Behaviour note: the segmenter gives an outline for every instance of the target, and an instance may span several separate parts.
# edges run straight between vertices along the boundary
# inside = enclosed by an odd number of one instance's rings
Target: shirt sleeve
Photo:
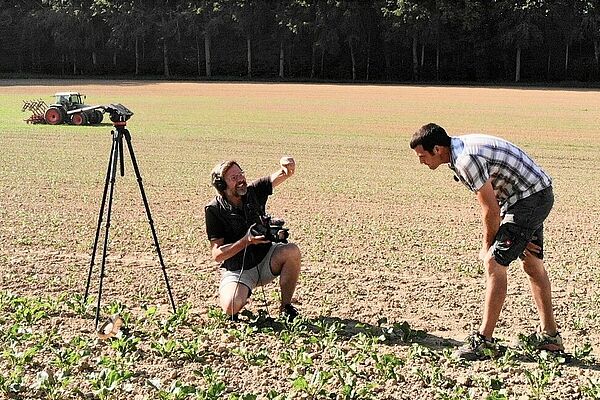
[[[225,233],[224,229],[225,223],[220,217],[217,207],[210,204],[205,207],[205,214],[206,232],[209,240],[221,239],[225,238]]]
[[[273,192],[273,188],[272,183],[269,176],[266,176],[255,181],[250,184],[255,188],[255,193],[258,201],[264,209],[264,207],[268,198]]]

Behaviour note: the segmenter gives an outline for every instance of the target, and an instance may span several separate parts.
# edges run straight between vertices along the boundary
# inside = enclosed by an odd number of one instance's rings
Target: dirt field
[[[0,81],[0,341],[4,350],[0,362],[0,396],[23,398],[271,398],[473,398],[600,398],[600,292],[600,233],[597,228],[600,166],[600,96],[597,91],[501,88],[75,81]],[[545,228],[547,268],[552,282],[555,311],[571,361],[517,349],[496,360],[466,363],[454,359],[450,352],[480,323],[485,281],[477,256],[480,244],[479,209],[473,194],[453,181],[451,172],[443,167],[433,172],[422,166],[407,145],[411,133],[426,122],[437,122],[453,134],[479,132],[506,137],[529,152],[553,177],[556,202]],[[278,188],[269,202],[269,212],[284,219],[303,254],[302,274],[295,300],[304,318],[292,325],[265,320],[262,310],[277,318],[278,292],[276,284],[255,293],[242,324],[228,323],[217,308],[218,267],[210,258],[204,227],[203,205],[215,195],[208,181],[211,168],[222,159],[238,159],[250,180],[273,172],[282,154],[295,156],[298,174]],[[126,328],[119,337],[101,342],[93,332],[101,253],[96,257],[89,302],[82,305],[111,142],[109,122],[96,127],[26,125],[20,109],[22,99],[45,98],[65,89],[85,92],[89,104],[123,103],[136,113],[128,123],[170,282],[180,312],[171,316],[162,273],[154,252],[148,224],[129,157],[125,159],[125,177],[117,177],[102,300],[102,320],[116,311],[126,318]],[[509,345],[539,324],[525,274],[517,263],[510,266],[508,296],[495,335]]]

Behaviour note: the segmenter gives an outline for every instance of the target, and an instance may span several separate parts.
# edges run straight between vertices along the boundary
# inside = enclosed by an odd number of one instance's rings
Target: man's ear
[[[438,154],[439,152],[439,146],[437,145],[435,145],[433,149],[434,150],[434,154]]]

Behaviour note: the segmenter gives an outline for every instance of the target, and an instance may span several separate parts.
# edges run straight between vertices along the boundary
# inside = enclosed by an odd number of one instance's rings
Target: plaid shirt
[[[551,186],[552,182],[551,178],[522,150],[508,141],[496,137],[485,135],[464,135],[451,138],[451,160],[449,166],[458,178],[469,190],[476,192],[480,190],[487,180],[491,178],[491,183],[503,215],[509,207],[518,201]]]

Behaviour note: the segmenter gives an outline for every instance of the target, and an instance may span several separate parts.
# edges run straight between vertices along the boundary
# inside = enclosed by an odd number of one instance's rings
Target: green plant
[[[245,346],[241,346],[236,348],[232,349],[232,353],[241,357],[247,364],[260,366],[265,364],[270,359],[269,352],[266,348],[262,348],[257,351],[252,351],[248,350]]]
[[[400,338],[403,342],[408,343],[424,338],[426,336],[426,332],[422,330],[415,330],[411,328],[408,322],[404,321],[405,322],[393,324],[393,328],[392,333],[396,336]]]
[[[305,393],[308,397],[314,398],[325,395],[326,393],[325,387],[333,377],[332,373],[328,371],[318,370],[314,370],[310,373],[299,376],[293,381],[292,386],[294,390],[301,393]]]
[[[44,394],[47,399],[59,399],[64,398],[67,393],[67,387],[71,379],[68,373],[66,375],[62,369],[55,373],[51,370],[46,370],[38,372],[33,387],[37,390]]]
[[[22,366],[16,366],[7,374],[9,375],[4,375],[4,371],[0,371],[0,392],[9,395],[15,395],[21,392],[23,385],[24,372]]]
[[[372,357],[375,362],[375,367],[379,373],[380,379],[385,380],[391,379],[396,381],[403,380],[402,376],[397,373],[397,368],[401,367],[405,364],[404,360],[391,353],[388,353],[380,355],[376,352],[372,354]]]
[[[191,340],[183,339],[179,341],[181,355],[185,359],[196,362],[200,362],[204,361],[206,353],[203,348],[203,341],[197,337]]]
[[[90,297],[89,296],[86,302],[81,294],[76,294],[72,295],[65,295],[63,302],[68,309],[75,313],[76,316],[85,317],[88,313],[88,312],[94,304],[94,298]]]
[[[175,356],[179,349],[179,344],[177,340],[171,339],[167,339],[161,336],[158,341],[152,342],[150,346],[152,350],[162,357],[167,358],[171,358]]]
[[[587,383],[580,388],[581,392],[587,396],[592,399],[600,399],[600,379],[595,379],[587,378]]]
[[[195,387],[181,383],[179,380],[172,381],[168,388],[163,388],[159,379],[150,380],[150,379],[146,381],[150,386],[157,390],[158,399],[163,400],[180,400],[191,397],[197,393]]]
[[[117,337],[112,338],[110,342],[111,347],[119,353],[119,355],[123,357],[128,356],[133,357],[138,348],[138,344],[140,343],[140,339],[132,335],[128,334],[123,334],[121,335],[117,335]]]
[[[560,376],[560,370],[558,369],[559,361],[555,357],[544,351],[542,351],[539,356],[537,367],[534,371],[523,370],[530,388],[531,393],[534,398],[538,399],[542,397],[546,388],[555,376]]]
[[[90,377],[90,381],[93,393],[101,399],[101,400],[107,398],[112,393],[118,390],[122,384],[132,376],[132,373],[128,370],[112,364],[111,368],[103,368],[97,373],[92,373]]]
[[[176,312],[172,314],[165,320],[158,321],[157,323],[159,331],[159,335],[164,336],[174,333],[177,328],[183,325],[187,322],[188,315],[191,305],[188,303],[181,305],[177,308]]]
[[[595,358],[592,352],[593,349],[590,343],[585,343],[581,347],[576,345],[573,352],[573,357],[577,360],[584,363],[591,364],[595,362]]]
[[[226,385],[221,379],[218,373],[209,366],[207,366],[201,371],[195,371],[195,375],[200,375],[204,380],[207,386],[206,390],[198,390],[195,397],[199,400],[214,400],[221,399],[222,394],[226,391]]]

